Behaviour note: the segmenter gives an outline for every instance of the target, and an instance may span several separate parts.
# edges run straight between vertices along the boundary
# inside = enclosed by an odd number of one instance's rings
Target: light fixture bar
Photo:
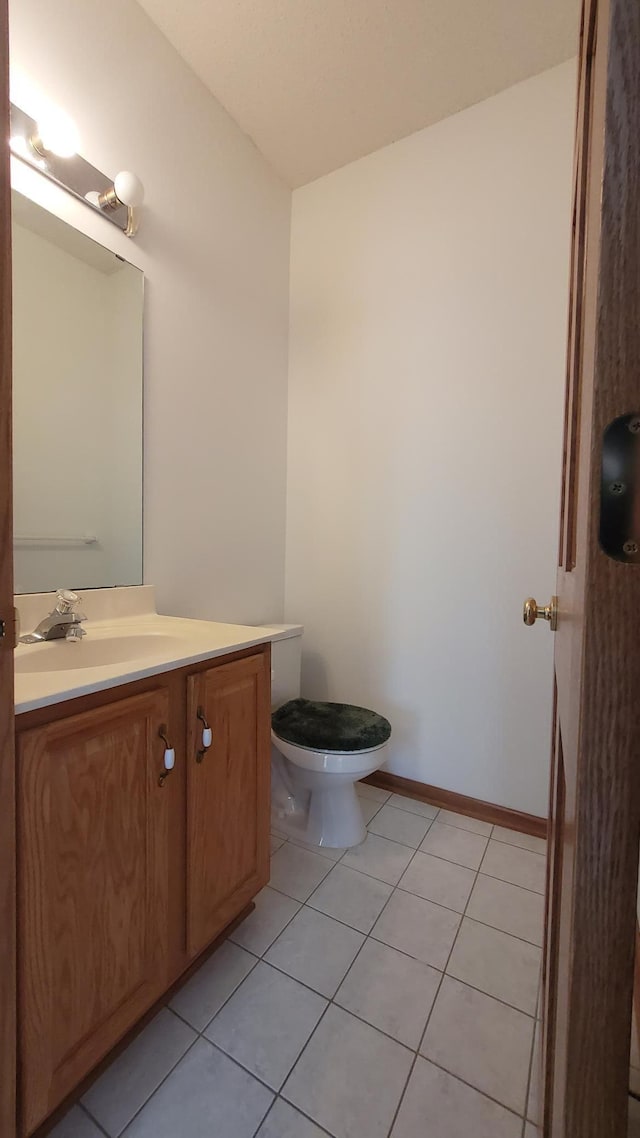
[[[52,152],[35,150],[30,140],[39,138],[38,123],[12,102],[10,108],[10,148],[14,156],[48,178],[129,235],[132,235],[130,212],[127,206],[115,204],[113,208],[104,211],[97,202],[101,195],[108,195],[113,189],[114,181],[77,155],[70,157],[60,157]]]

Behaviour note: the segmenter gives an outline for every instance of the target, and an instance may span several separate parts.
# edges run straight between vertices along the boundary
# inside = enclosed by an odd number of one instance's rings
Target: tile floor
[[[535,1138],[538,1119],[537,1060],[539,1037],[536,1020],[542,940],[545,842],[363,785],[358,789],[369,832],[365,844],[350,851],[317,851],[273,834],[271,883],[256,900],[256,909],[100,1078],[52,1133],[57,1138],[344,1138]]]

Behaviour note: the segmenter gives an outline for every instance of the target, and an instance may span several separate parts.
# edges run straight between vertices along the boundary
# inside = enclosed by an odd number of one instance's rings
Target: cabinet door
[[[21,1072],[22,1132],[30,1134],[162,993],[167,983],[166,947],[168,883],[167,785],[158,785],[165,753],[158,729],[167,721],[168,699],[162,688],[25,732],[18,736],[19,992]]]
[[[187,950],[192,957],[205,948],[269,880],[270,765],[270,658],[268,650],[194,675],[188,679],[187,815]],[[203,725],[198,710],[212,729],[212,745],[201,755]]]

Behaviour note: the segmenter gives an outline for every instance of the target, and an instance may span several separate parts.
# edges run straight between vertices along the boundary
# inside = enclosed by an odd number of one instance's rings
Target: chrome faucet
[[[74,592],[59,588],[56,592],[57,603],[52,612],[40,622],[34,631],[19,638],[21,643],[44,642],[63,638],[71,642],[78,642],[86,633],[80,624],[87,618],[75,608],[81,598]]]

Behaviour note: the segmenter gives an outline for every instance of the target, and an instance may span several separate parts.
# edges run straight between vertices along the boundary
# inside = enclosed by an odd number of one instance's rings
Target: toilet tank
[[[289,700],[299,697],[301,677],[301,643],[303,628],[299,625],[280,625],[271,627],[277,631],[271,645],[271,662],[272,706],[274,710]]]

